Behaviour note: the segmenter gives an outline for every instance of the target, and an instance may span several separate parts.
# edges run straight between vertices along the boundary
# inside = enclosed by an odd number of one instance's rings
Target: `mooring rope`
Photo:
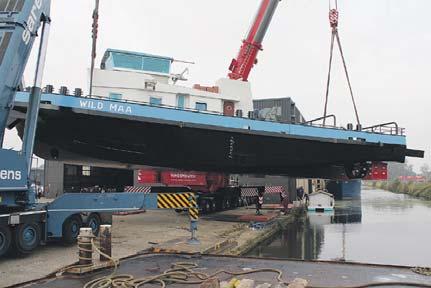
[[[393,286],[400,287],[412,287],[423,288],[427,288],[431,287],[431,285],[427,284],[416,283],[410,282],[373,282],[375,283],[370,283],[362,285],[356,286],[305,286],[308,288],[358,288],[379,287],[389,287]]]
[[[144,277],[135,279],[132,275],[126,274],[113,276],[112,274],[108,276],[95,279],[84,285],[84,288],[135,288],[142,287],[146,284],[158,284],[163,288],[170,284],[197,285],[201,284],[210,279],[212,279],[222,274],[234,276],[239,276],[265,272],[277,274],[276,280],[281,284],[288,284],[282,280],[283,273],[281,270],[269,268],[255,269],[239,272],[235,272],[224,270],[220,270],[212,274],[200,272],[193,270],[199,267],[196,263],[179,262],[172,265],[171,268],[158,275]]]
[[[167,287],[170,284],[199,285],[210,279],[213,279],[222,274],[233,276],[240,276],[258,273],[273,273],[277,274],[276,278],[279,284],[287,286],[291,283],[283,281],[283,272],[278,269],[267,268],[247,270],[249,271],[234,272],[225,270],[220,270],[212,274],[195,271],[199,267],[197,263],[179,262],[172,265],[172,267],[161,274],[135,279],[133,275],[125,274],[114,276],[115,270],[111,275],[95,279],[87,283],[83,288],[134,288],[143,287],[147,284],[158,284],[163,288]],[[394,286],[417,287],[431,288],[431,285],[418,283],[406,282],[376,282],[362,285],[352,286],[340,286],[336,287],[332,286],[305,286],[311,288],[364,288],[371,287]]]
[[[411,268],[413,269],[411,270],[415,273],[427,276],[431,276],[431,268],[419,267]]]
[[[208,280],[216,278],[223,274],[233,276],[241,276],[259,273],[272,273],[276,274],[276,279],[280,285],[288,286],[290,283],[283,280],[283,271],[278,269],[270,268],[251,269],[246,271],[233,272],[223,269],[211,274],[196,271],[199,267],[197,263],[183,262],[174,263],[171,268],[158,275],[153,275],[140,278],[136,278],[130,274],[117,274],[118,264],[114,258],[101,251],[93,238],[91,242],[93,250],[106,258],[113,263],[114,267],[112,271],[109,275],[97,278],[86,283],[82,288],[136,288],[143,287],[147,284],[159,285],[164,288],[171,284],[175,284],[189,285],[199,285]],[[431,288],[431,284],[426,284],[406,282],[375,282],[366,284],[354,286],[343,286],[333,287],[308,285],[307,288],[360,288],[390,286],[397,286],[416,287]],[[419,274],[431,276],[431,268],[418,268],[412,268],[412,271]],[[71,269],[91,267],[95,265],[75,265],[63,269],[61,273],[70,271]],[[88,252],[90,251],[79,244],[83,244],[78,240],[78,246]]]

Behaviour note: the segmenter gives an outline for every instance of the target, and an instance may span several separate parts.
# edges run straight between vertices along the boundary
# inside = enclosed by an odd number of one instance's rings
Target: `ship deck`
[[[290,260],[264,259],[221,256],[205,256],[186,254],[143,254],[122,260],[116,274],[130,274],[137,278],[147,277],[157,275],[171,268],[172,264],[182,262],[198,264],[196,271],[208,274],[212,274],[220,270],[224,270],[232,272],[242,272],[252,269],[261,269],[268,268],[281,270],[283,274],[283,281],[290,282],[297,278],[306,279],[311,287],[348,287],[364,285],[372,283],[417,283],[419,287],[425,287],[418,284],[431,285],[431,277],[423,276],[412,271],[410,267],[376,265],[333,262],[314,262]],[[48,288],[59,287],[77,288],[94,279],[111,274],[112,270],[104,270],[79,277],[63,275],[58,277],[54,276],[15,286],[31,288],[42,287]],[[261,272],[253,274],[240,276],[237,279],[254,279],[257,284],[269,283],[274,285],[278,284],[276,273],[268,272]],[[234,277],[222,273],[218,278],[222,281],[228,281]],[[200,287],[200,285],[187,285],[173,284],[168,287]],[[389,284],[382,287],[405,287],[401,284]],[[159,287],[158,285],[152,286],[147,287]]]

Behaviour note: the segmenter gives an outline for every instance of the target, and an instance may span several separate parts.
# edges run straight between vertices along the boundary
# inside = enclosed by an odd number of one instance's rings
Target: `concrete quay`
[[[142,214],[113,217],[113,232],[112,245],[113,257],[118,259],[137,254],[145,250],[193,253],[205,253],[231,255],[240,255],[277,232],[280,227],[279,223],[286,223],[294,220],[294,216],[281,216],[265,229],[256,230],[250,229],[248,223],[239,222],[241,216],[255,214],[255,209],[238,208],[239,209],[217,213],[202,217],[199,222],[197,234],[200,245],[191,245],[187,243],[190,237],[188,213],[177,213],[173,211],[165,210],[148,211]],[[49,243],[45,246],[40,248],[26,258],[6,258],[0,259],[0,288],[44,277],[76,262],[78,249],[76,245],[66,247],[58,243]],[[272,210],[264,210],[264,214],[276,213]]]

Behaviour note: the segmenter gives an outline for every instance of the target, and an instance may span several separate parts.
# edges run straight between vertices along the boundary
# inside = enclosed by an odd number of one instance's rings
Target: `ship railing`
[[[405,134],[405,128],[400,128],[396,122],[387,122],[389,123],[385,123],[372,126],[361,129],[366,132],[377,133],[382,134],[393,135],[397,135],[404,136]]]
[[[181,107],[163,104],[156,104],[143,101],[124,99],[114,99],[109,97],[97,95],[85,96],[76,96],[61,94],[57,95],[62,95],[75,97],[92,98],[109,101],[142,105],[148,106],[159,107],[170,109],[187,111],[221,116],[225,116],[224,114],[218,111],[204,110],[192,109],[194,108]],[[337,126],[337,120],[336,115],[332,114],[325,117],[321,117],[305,122],[297,123],[285,121],[278,121],[265,119],[255,118],[251,120],[279,123],[286,124],[291,124],[315,127],[336,129],[341,130],[349,130],[345,128]],[[400,128],[396,122],[389,122],[364,128],[356,131],[360,131],[380,134],[393,135],[405,135],[405,128]],[[316,123],[325,119],[333,119],[331,124]],[[239,118],[248,119],[252,118],[234,116]]]
[[[314,127],[327,128],[342,130],[349,130],[344,127],[337,126],[337,119],[335,114],[331,114],[326,116],[320,117],[306,122],[300,123],[293,123],[285,121],[277,121],[257,118],[252,120],[261,121],[278,123],[291,124],[302,125]],[[180,108],[180,107],[163,104],[159,104],[155,105],[148,102],[142,101],[122,99],[114,99],[104,96],[93,95],[90,97],[93,97],[105,100],[135,104],[159,107],[178,110],[182,110],[194,112],[201,113],[224,116],[222,112],[207,110],[199,110],[191,108]],[[405,128],[400,128],[396,122],[389,122],[385,123],[363,128],[359,131],[381,134],[392,135],[405,135]],[[325,119],[333,119],[331,124],[316,123]],[[239,118],[250,119],[245,117],[237,117]]]
[[[341,127],[337,127],[337,120],[336,115],[332,114],[330,115],[324,116],[302,123],[303,125],[307,125],[320,127],[329,128],[339,128]],[[315,122],[319,122],[327,119],[332,119],[332,125],[323,124],[317,123]]]

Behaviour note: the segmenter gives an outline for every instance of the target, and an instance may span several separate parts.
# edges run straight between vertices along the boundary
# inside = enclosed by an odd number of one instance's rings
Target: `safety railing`
[[[389,123],[385,123],[363,128],[362,131],[375,133],[391,135],[399,135],[404,136],[405,134],[405,128],[400,128],[396,122],[387,122]]]
[[[223,116],[224,114],[218,111],[204,110],[199,110],[185,107],[180,109],[180,107],[163,104],[153,104],[148,102],[135,100],[125,99],[114,99],[104,96],[96,95],[86,96],[82,96],[62,94],[50,93],[50,94],[93,99],[97,99],[121,103],[135,104],[149,106],[158,107],[177,110],[182,110],[196,113],[200,113]],[[332,114],[325,117],[321,117],[308,121],[301,123],[293,123],[285,121],[277,121],[257,118],[253,118],[252,120],[278,123],[287,124],[291,124],[315,127],[328,128],[340,130],[349,130],[344,127],[337,126],[337,120],[336,115]],[[374,133],[390,135],[405,135],[405,128],[400,128],[396,122],[389,122],[360,129],[355,131],[360,131]],[[325,119],[333,119],[331,124],[316,123]],[[251,118],[235,116],[236,118],[251,119]],[[232,116],[225,116],[228,117],[234,117]]]
[[[305,125],[316,126],[332,128],[337,128],[337,119],[335,115],[334,114],[330,114],[332,115],[329,115],[317,118],[303,123],[301,123]],[[332,119],[333,123],[331,127],[331,125],[321,124],[316,124],[314,123],[327,119]]]

